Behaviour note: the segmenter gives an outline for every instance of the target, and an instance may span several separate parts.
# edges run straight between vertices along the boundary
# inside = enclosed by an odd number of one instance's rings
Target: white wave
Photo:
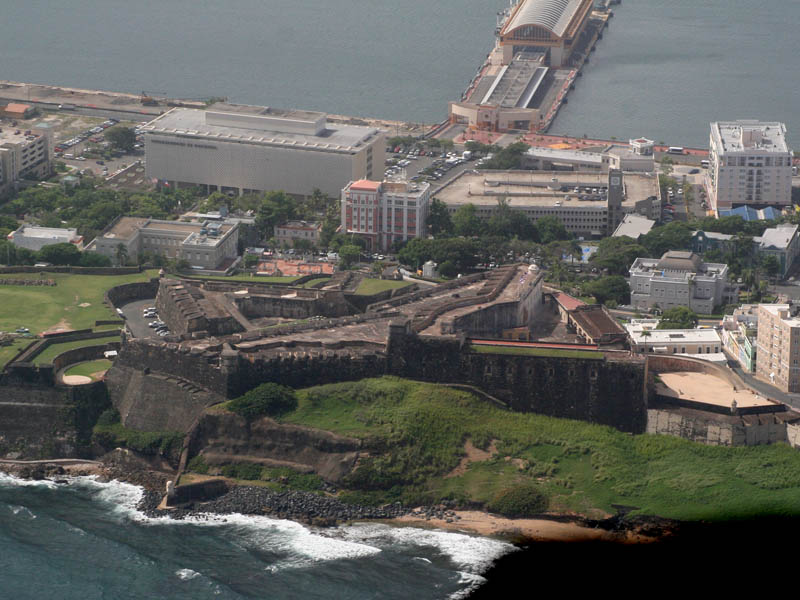
[[[415,557],[412,559],[416,560],[430,564],[433,562],[428,559],[423,557]]]
[[[26,517],[31,520],[38,518],[31,510],[24,506],[18,505],[8,505],[11,511],[15,516],[19,516]]]
[[[499,557],[517,549],[511,544],[488,538],[446,531],[422,529],[413,527],[393,527],[388,525],[364,523],[336,529],[335,534],[347,540],[363,542],[377,546],[405,546],[409,548],[420,546],[430,547],[447,556],[456,566],[461,571],[477,574],[484,572]]]
[[[475,574],[459,571],[459,584],[466,584],[466,587],[450,595],[448,600],[460,600],[466,598],[468,598],[475,589],[487,581],[485,578]]]
[[[9,487],[38,487],[55,488],[59,486],[53,481],[45,479],[41,480],[35,480],[23,479],[4,472],[0,472],[0,486]]]
[[[183,581],[188,581],[196,578],[202,576],[202,573],[186,568],[176,570],[175,575]]]

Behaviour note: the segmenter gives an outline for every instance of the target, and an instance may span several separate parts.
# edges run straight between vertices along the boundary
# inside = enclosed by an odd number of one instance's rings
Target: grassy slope
[[[0,286],[2,301],[0,305],[0,331],[11,331],[21,326],[28,327],[32,333],[39,333],[60,323],[70,328],[79,329],[93,327],[96,320],[101,320],[118,318],[114,311],[103,305],[104,292],[111,287],[124,283],[146,281],[156,274],[155,270],[131,275],[113,276],[75,275],[59,273],[45,273],[43,277],[57,281],[57,286],[49,287]],[[4,278],[25,279],[39,279],[39,273],[4,274]],[[86,307],[78,306],[84,303],[89,303]]]
[[[398,289],[412,284],[410,282],[404,281],[385,280],[364,278],[354,293],[358,295],[373,295],[387,290]]]
[[[579,350],[572,350],[552,348],[519,347],[513,346],[492,346],[473,344],[471,350],[478,353],[489,354],[524,355],[542,356],[568,358],[577,358],[603,360],[603,354],[595,351]]]
[[[81,375],[95,379],[92,374],[108,370],[112,364],[111,360],[103,359],[98,360],[80,363],[71,367],[65,371],[65,375]]]
[[[40,364],[51,363],[54,358],[65,351],[77,348],[92,346],[99,346],[114,341],[119,341],[119,334],[115,332],[109,332],[110,336],[106,337],[80,340],[56,344],[52,344],[32,360],[36,364]]]
[[[800,453],[784,445],[737,448],[711,447],[671,437],[647,435],[631,436],[609,428],[580,422],[502,411],[463,392],[389,377],[316,387],[300,391],[298,409],[282,418],[284,422],[302,424],[368,440],[369,446],[384,448],[377,458],[365,460],[350,488],[371,489],[374,500],[432,501],[447,497],[487,502],[501,489],[521,482],[536,481],[551,498],[551,509],[592,515],[612,511],[612,503],[636,506],[641,513],[681,519],[726,519],[769,514],[800,514]],[[479,447],[486,447],[493,438],[500,453],[490,461],[472,464],[461,477],[444,478],[459,462],[467,436]],[[520,458],[523,469],[504,457]]]

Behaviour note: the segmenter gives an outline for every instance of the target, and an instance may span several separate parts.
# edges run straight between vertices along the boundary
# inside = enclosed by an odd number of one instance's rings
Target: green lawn
[[[604,358],[602,353],[596,351],[586,350],[573,350],[542,348],[534,348],[507,346],[490,346],[474,344],[470,346],[472,352],[487,354],[499,354],[554,357],[557,358],[577,358],[601,360]]]
[[[93,374],[106,371],[111,367],[112,363],[110,360],[104,359],[80,363],[73,366],[66,370],[64,374],[67,375],[80,375],[96,379]]]
[[[196,275],[188,275],[182,274],[181,277],[192,279],[202,279],[218,281],[243,282],[251,282],[274,283],[289,285],[302,276],[259,276],[248,274],[240,274],[228,276],[211,277]]]
[[[310,280],[301,285],[306,288],[310,288],[319,283],[328,281],[332,278],[329,276],[322,277],[318,277]]]
[[[81,340],[50,345],[46,349],[33,359],[34,364],[42,364],[51,363],[54,358],[65,351],[77,348],[102,345],[110,342],[119,340],[119,334],[111,331],[108,337]]]
[[[551,510],[592,515],[614,513],[613,504],[633,505],[638,513],[681,519],[727,520],[761,515],[800,515],[800,453],[784,444],[735,448],[707,446],[668,436],[630,435],[605,426],[505,411],[463,392],[427,384],[387,377],[299,390],[298,409],[283,416],[281,421],[324,429],[363,439],[371,456],[362,458],[358,469],[343,482],[344,495],[359,501],[433,502],[446,498],[487,502],[500,490],[520,484],[537,485],[550,499]],[[459,464],[467,437],[479,448],[488,448],[493,439],[498,453],[486,462],[472,462],[461,476],[443,477]]]
[[[406,281],[382,280],[365,278],[362,281],[354,294],[370,296],[384,291],[402,288],[412,284]]]
[[[8,361],[16,355],[19,350],[29,344],[34,340],[22,338],[18,338],[9,345],[5,346],[0,346],[0,369],[3,369]]]
[[[157,274],[156,270],[129,275],[114,276],[78,275],[60,273],[45,273],[41,277],[56,280],[57,286],[20,286],[0,285],[0,331],[13,331],[20,326],[29,328],[32,333],[40,333],[57,325],[67,328],[80,329],[93,327],[96,320],[104,320],[118,318],[114,311],[103,304],[104,293],[107,289],[120,284],[147,280]],[[39,273],[4,274],[4,278],[25,279],[39,279]]]

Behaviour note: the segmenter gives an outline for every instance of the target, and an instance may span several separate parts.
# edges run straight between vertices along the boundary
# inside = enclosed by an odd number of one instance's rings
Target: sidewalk
[[[751,387],[769,399],[775,400],[796,409],[800,409],[800,394],[794,393],[786,393],[771,385],[755,377],[751,374],[745,372],[739,367],[732,367],[728,366]]]

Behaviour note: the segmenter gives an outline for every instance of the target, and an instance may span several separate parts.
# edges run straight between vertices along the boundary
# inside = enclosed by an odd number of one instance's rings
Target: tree
[[[136,134],[132,128],[121,126],[117,126],[106,130],[104,135],[107,141],[111,143],[114,148],[126,152],[130,152],[133,150],[136,143]]]
[[[692,329],[697,326],[698,316],[694,311],[685,306],[677,306],[664,311],[658,325],[658,329]]]
[[[640,239],[640,243],[647,249],[649,257],[659,258],[666,252],[670,250],[690,250],[692,243],[692,238],[693,232],[685,222],[675,221],[666,225],[654,228]]]
[[[513,236],[525,240],[538,241],[539,237],[539,232],[522,211],[512,208],[505,198],[499,198],[497,208],[492,216],[488,221],[487,228],[492,235],[501,236],[505,238]]]
[[[764,256],[760,257],[760,266],[763,271],[770,277],[774,277],[778,275],[780,271],[780,263],[776,256],[771,254],[769,254]]]
[[[339,255],[342,267],[346,269],[358,261],[362,250],[358,246],[351,244],[345,244],[339,248]]]
[[[453,234],[454,226],[447,207],[443,202],[435,197],[431,202],[427,219],[427,227],[429,234],[436,236]]]
[[[547,244],[553,241],[570,239],[572,237],[563,224],[557,217],[549,215],[537,220],[535,225],[538,232],[539,239],[543,244]]]
[[[127,248],[123,243],[119,243],[116,248],[115,252],[115,256],[118,266],[122,266],[126,264],[128,257],[128,252]]]
[[[531,147],[523,142],[515,142],[503,148],[501,148],[495,151],[492,158],[484,163],[484,168],[488,169],[497,170],[520,169],[522,155]]]
[[[104,255],[94,252],[82,252],[78,265],[84,267],[111,267],[111,259]]]
[[[672,158],[666,155],[661,158],[660,164],[660,170],[662,174],[666,177],[670,177],[673,171],[674,166],[674,162]]]
[[[456,235],[469,237],[482,235],[485,226],[482,220],[478,217],[476,207],[470,203],[461,206],[457,209],[452,219]]]
[[[38,256],[39,260],[56,265],[77,265],[81,257],[81,253],[75,245],[70,243],[58,243],[45,246],[38,252]]]
[[[598,303],[604,304],[612,300],[618,304],[627,304],[630,299],[630,288],[626,279],[619,275],[609,275],[583,284],[583,292],[588,295],[594,296]]]
[[[589,259],[590,263],[600,269],[607,269],[610,274],[625,275],[637,257],[648,257],[648,250],[632,238],[625,236],[618,237],[607,237],[598,242],[598,249]]]
[[[228,403],[228,408],[232,411],[248,420],[252,420],[263,416],[276,417],[293,410],[297,407],[297,399],[294,391],[290,388],[274,383],[264,383]]]

